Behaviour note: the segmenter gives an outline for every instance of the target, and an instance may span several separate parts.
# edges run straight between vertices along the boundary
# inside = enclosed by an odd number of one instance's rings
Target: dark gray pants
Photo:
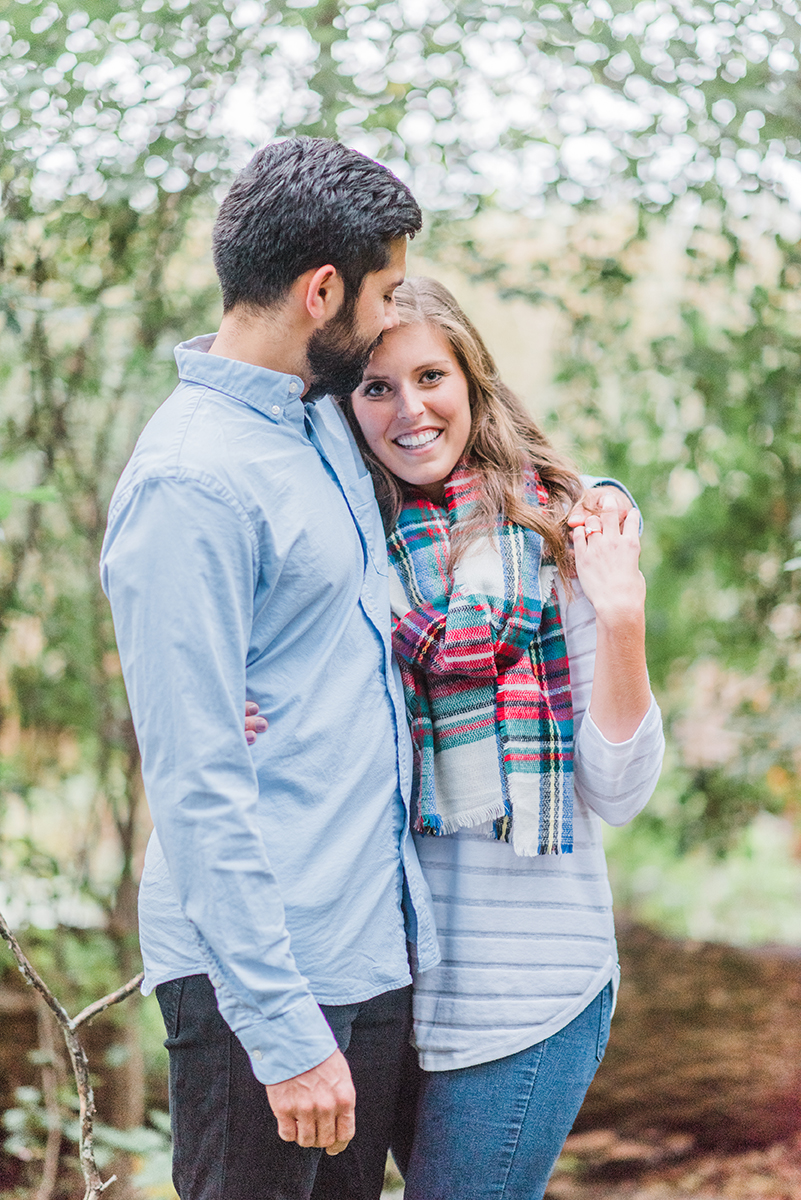
[[[333,1158],[316,1149],[282,1141],[263,1086],[254,1078],[246,1052],[220,1015],[210,980],[202,974],[168,982],[156,989],[168,1035],[165,1043],[170,1055],[170,1103],[173,1138],[173,1182],[182,1200],[380,1200],[386,1156],[399,1103],[399,1092],[411,1052],[408,1043],[411,1021],[411,986],[357,1004],[342,1006],[320,1006],[351,1069],[356,1093],[356,1136],[344,1152]]]

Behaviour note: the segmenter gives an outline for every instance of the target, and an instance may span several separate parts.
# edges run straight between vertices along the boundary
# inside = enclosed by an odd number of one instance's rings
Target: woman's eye
[[[432,369],[425,372],[422,377],[422,381],[426,383],[436,383],[444,376],[444,372],[436,369]]]
[[[377,399],[383,398],[386,394],[387,389],[385,384],[378,382],[367,385],[364,389],[363,394],[366,398]]]

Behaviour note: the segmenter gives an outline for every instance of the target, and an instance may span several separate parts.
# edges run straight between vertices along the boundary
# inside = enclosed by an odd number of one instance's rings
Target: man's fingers
[[[335,1110],[326,1110],[317,1114],[316,1129],[316,1140],[313,1144],[319,1147],[329,1147],[337,1142],[337,1123]]]
[[[285,1115],[276,1115],[278,1136],[283,1140],[289,1142],[297,1141],[297,1124],[293,1116]]]
[[[317,1122],[313,1116],[299,1116],[296,1118],[297,1128],[297,1135],[295,1139],[300,1146],[305,1147],[314,1147],[324,1144],[319,1138]]]
[[[590,510],[580,501],[571,510],[567,518],[567,523],[570,528],[574,529],[583,525]]]
[[[279,1136],[286,1141],[294,1141],[299,1145],[305,1147],[325,1147],[328,1153],[334,1155],[339,1153],[347,1147],[355,1132],[355,1122],[352,1112],[336,1119],[332,1112],[277,1118]]]
[[[355,1136],[355,1107],[351,1105],[337,1116],[336,1127],[336,1136],[337,1142],[348,1142]]]
[[[355,1112],[351,1106],[348,1111],[338,1116],[336,1122],[336,1140],[332,1145],[325,1147],[328,1155],[335,1155],[344,1150],[355,1135]]]
[[[334,1147],[341,1143],[343,1147],[352,1138],[355,1126],[355,1091],[347,1062],[340,1050],[335,1050],[324,1062],[299,1075],[275,1084],[266,1085],[268,1101],[277,1119],[279,1136],[286,1141],[294,1141],[305,1147]]]

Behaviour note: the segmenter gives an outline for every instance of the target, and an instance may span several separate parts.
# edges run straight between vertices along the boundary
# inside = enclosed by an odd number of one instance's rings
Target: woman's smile
[[[432,326],[421,322],[402,326],[387,333],[372,355],[361,385],[351,396],[355,416],[370,448],[383,465],[400,479],[424,491],[437,502],[443,499],[445,482],[464,453],[470,437],[472,420],[467,380],[444,335]]]
[[[442,430],[436,429],[425,429],[415,432],[401,435],[395,439],[395,443],[406,450],[417,450],[421,451],[432,444],[441,434]]]

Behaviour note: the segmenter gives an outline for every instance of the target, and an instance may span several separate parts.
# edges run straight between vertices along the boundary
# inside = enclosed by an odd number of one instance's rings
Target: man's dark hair
[[[388,266],[391,241],[414,233],[422,227],[421,211],[407,187],[388,170],[373,160],[330,139],[297,137],[263,147],[237,176],[221,206],[213,232],[214,263],[221,283],[225,313],[239,304],[263,308],[280,300],[297,277],[330,262],[344,278],[346,302],[353,303],[365,276]]]

